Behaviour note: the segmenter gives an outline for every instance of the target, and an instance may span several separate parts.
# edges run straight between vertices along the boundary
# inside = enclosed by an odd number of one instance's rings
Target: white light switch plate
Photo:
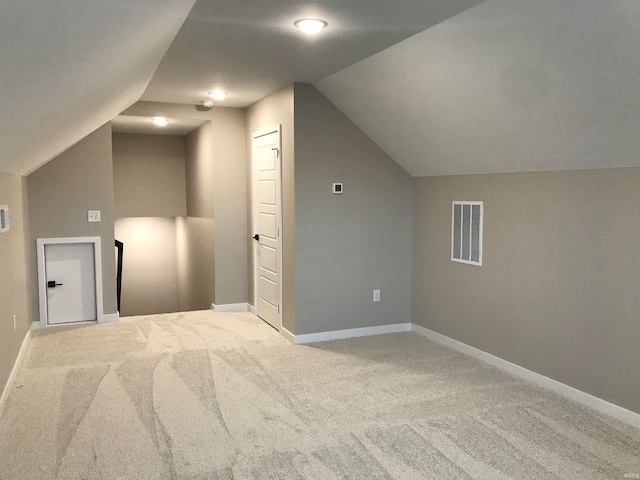
[[[96,223],[101,222],[101,212],[99,211],[90,211],[92,210],[88,211],[88,222],[92,223]]]

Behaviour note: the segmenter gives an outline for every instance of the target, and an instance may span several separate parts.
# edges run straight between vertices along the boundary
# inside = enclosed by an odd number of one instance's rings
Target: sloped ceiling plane
[[[230,92],[224,106],[244,108],[291,82],[312,83],[412,176],[614,167],[639,165],[636,136],[640,118],[640,62],[636,53],[640,40],[640,2],[629,0],[606,2],[595,0],[399,0],[349,0],[314,2],[286,0],[91,0],[0,0],[0,170],[27,175],[139,100],[198,105],[219,84]],[[295,20],[308,17],[323,18],[330,26],[317,37],[303,38],[292,24]]]

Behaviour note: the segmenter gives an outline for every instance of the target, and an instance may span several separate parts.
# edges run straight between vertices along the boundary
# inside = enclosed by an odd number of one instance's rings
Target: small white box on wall
[[[0,233],[3,233],[9,230],[10,225],[9,216],[9,210],[7,205],[0,205]]]

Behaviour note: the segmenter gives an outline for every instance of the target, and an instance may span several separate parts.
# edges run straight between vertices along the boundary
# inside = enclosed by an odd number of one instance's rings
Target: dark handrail
[[[117,302],[118,312],[122,311],[121,310],[121,297],[122,277],[122,273],[123,255],[124,245],[122,241],[115,240],[115,246],[117,250],[117,274],[116,278],[117,288]]]

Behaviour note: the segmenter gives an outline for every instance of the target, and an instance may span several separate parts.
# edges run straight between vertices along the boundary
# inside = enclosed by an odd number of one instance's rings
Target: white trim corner
[[[213,303],[211,304],[211,308],[214,313],[233,312],[244,312],[248,311],[248,303],[244,303],[226,304],[217,305]]]
[[[280,335],[292,343],[295,344],[295,335],[286,329],[287,328],[282,327],[279,331]]]
[[[98,323],[106,323],[115,322],[119,321],[120,317],[119,312],[115,312],[117,313],[105,314],[100,315],[99,320],[98,318]]]
[[[411,330],[411,323],[400,323],[394,324],[378,326],[357,328],[331,331],[307,334],[294,335],[287,331],[288,334],[293,336],[293,344],[306,344],[318,342],[351,338],[393,333],[406,332]]]

